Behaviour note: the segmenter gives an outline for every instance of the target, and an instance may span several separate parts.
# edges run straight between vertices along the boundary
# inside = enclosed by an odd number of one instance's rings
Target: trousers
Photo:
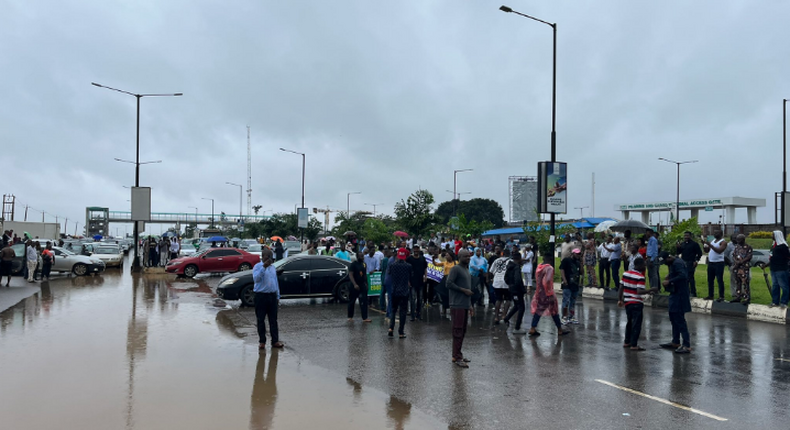
[[[690,347],[690,337],[684,312],[670,312],[669,316],[672,327],[672,343],[676,344],[680,344],[681,336],[683,341],[682,345],[686,347]]]
[[[609,260],[602,258],[599,262],[598,268],[599,280],[599,286],[605,288],[609,288],[611,280],[611,264]]]
[[[637,347],[641,331],[643,319],[643,311],[644,305],[640,303],[626,305],[625,307],[627,318],[627,322],[625,332],[624,344],[629,344],[633,347]]]
[[[509,311],[505,318],[506,322],[510,321],[511,317],[517,313],[516,321],[515,326],[515,330],[520,330],[525,312],[525,306],[524,293],[514,294],[513,301],[514,305]]]
[[[719,298],[724,298],[724,283],[723,278],[725,263],[723,262],[708,262],[707,265],[708,297],[714,297],[714,278],[718,281],[718,286]]]
[[[468,309],[461,309],[451,308],[450,312],[452,323],[452,335],[453,339],[452,356],[456,361],[463,359],[462,347],[464,338],[467,330]]]
[[[390,318],[390,324],[389,329],[394,331],[395,321],[395,315],[397,314],[399,318],[399,324],[398,333],[402,335],[404,334],[404,331],[407,313],[408,302],[409,298],[408,296],[391,296],[392,310],[392,314]]]
[[[266,344],[266,321],[268,318],[269,326],[269,330],[272,340],[272,344],[279,342],[279,336],[277,319],[278,305],[277,293],[255,293],[254,299],[257,322],[257,327],[259,338],[259,344]]]
[[[368,305],[369,299],[368,295],[367,286],[359,288],[362,290],[358,290],[352,286],[350,289],[349,300],[347,308],[348,310],[347,314],[349,319],[353,318],[355,313],[354,308],[358,298],[359,301],[359,305],[362,318],[364,320],[368,319]]]

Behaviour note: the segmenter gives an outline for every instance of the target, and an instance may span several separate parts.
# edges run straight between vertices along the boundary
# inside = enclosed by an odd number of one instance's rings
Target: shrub
[[[756,231],[758,232],[754,232],[750,233],[748,237],[754,239],[773,239],[772,232],[764,231]]]

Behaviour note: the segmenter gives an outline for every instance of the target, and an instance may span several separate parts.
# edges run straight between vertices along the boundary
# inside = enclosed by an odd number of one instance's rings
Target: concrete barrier
[[[788,320],[787,309],[781,309],[777,307],[772,308],[766,305],[752,304],[748,305],[747,319],[782,324],[786,324]]]

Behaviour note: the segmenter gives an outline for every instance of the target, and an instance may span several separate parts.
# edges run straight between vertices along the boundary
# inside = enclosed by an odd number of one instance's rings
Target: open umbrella
[[[215,236],[208,239],[207,242],[227,242],[227,238],[220,236]]]
[[[395,231],[393,234],[398,237],[404,238],[408,238],[409,236],[406,232],[400,231]]]
[[[335,240],[337,239],[333,236],[328,236],[323,239],[328,241],[331,240]]]
[[[292,241],[298,240],[295,236],[291,235],[286,237],[287,240]]]
[[[595,227],[594,231],[597,232],[606,232],[610,230],[611,226],[617,223],[617,221],[611,220],[607,220],[600,223]]]
[[[649,230],[653,230],[650,226],[638,220],[630,219],[626,220],[620,221],[610,226],[610,230],[617,232],[623,232],[629,230],[635,234],[642,234]]]
[[[347,236],[351,235],[356,236],[356,233],[352,231],[347,231],[342,235]]]
[[[275,241],[284,242],[284,240],[279,236],[272,236],[270,239],[270,240]]]
[[[93,239],[97,241],[101,240],[103,237],[104,236],[98,234],[93,236]]]

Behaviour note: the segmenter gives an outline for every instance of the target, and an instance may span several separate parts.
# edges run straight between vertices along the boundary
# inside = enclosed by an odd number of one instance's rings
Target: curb
[[[713,300],[706,300],[692,296],[691,301],[692,312],[704,314],[726,316],[771,323],[786,325],[790,325],[790,314],[787,309],[773,308],[766,305],[756,304],[743,305],[739,303],[717,302]],[[582,288],[582,297],[599,300],[616,302],[618,298],[617,292],[613,290],[605,290],[597,288]],[[658,295],[645,297],[644,303],[646,307],[663,308],[668,308],[668,296]],[[555,293],[562,294],[559,282],[555,284]]]

